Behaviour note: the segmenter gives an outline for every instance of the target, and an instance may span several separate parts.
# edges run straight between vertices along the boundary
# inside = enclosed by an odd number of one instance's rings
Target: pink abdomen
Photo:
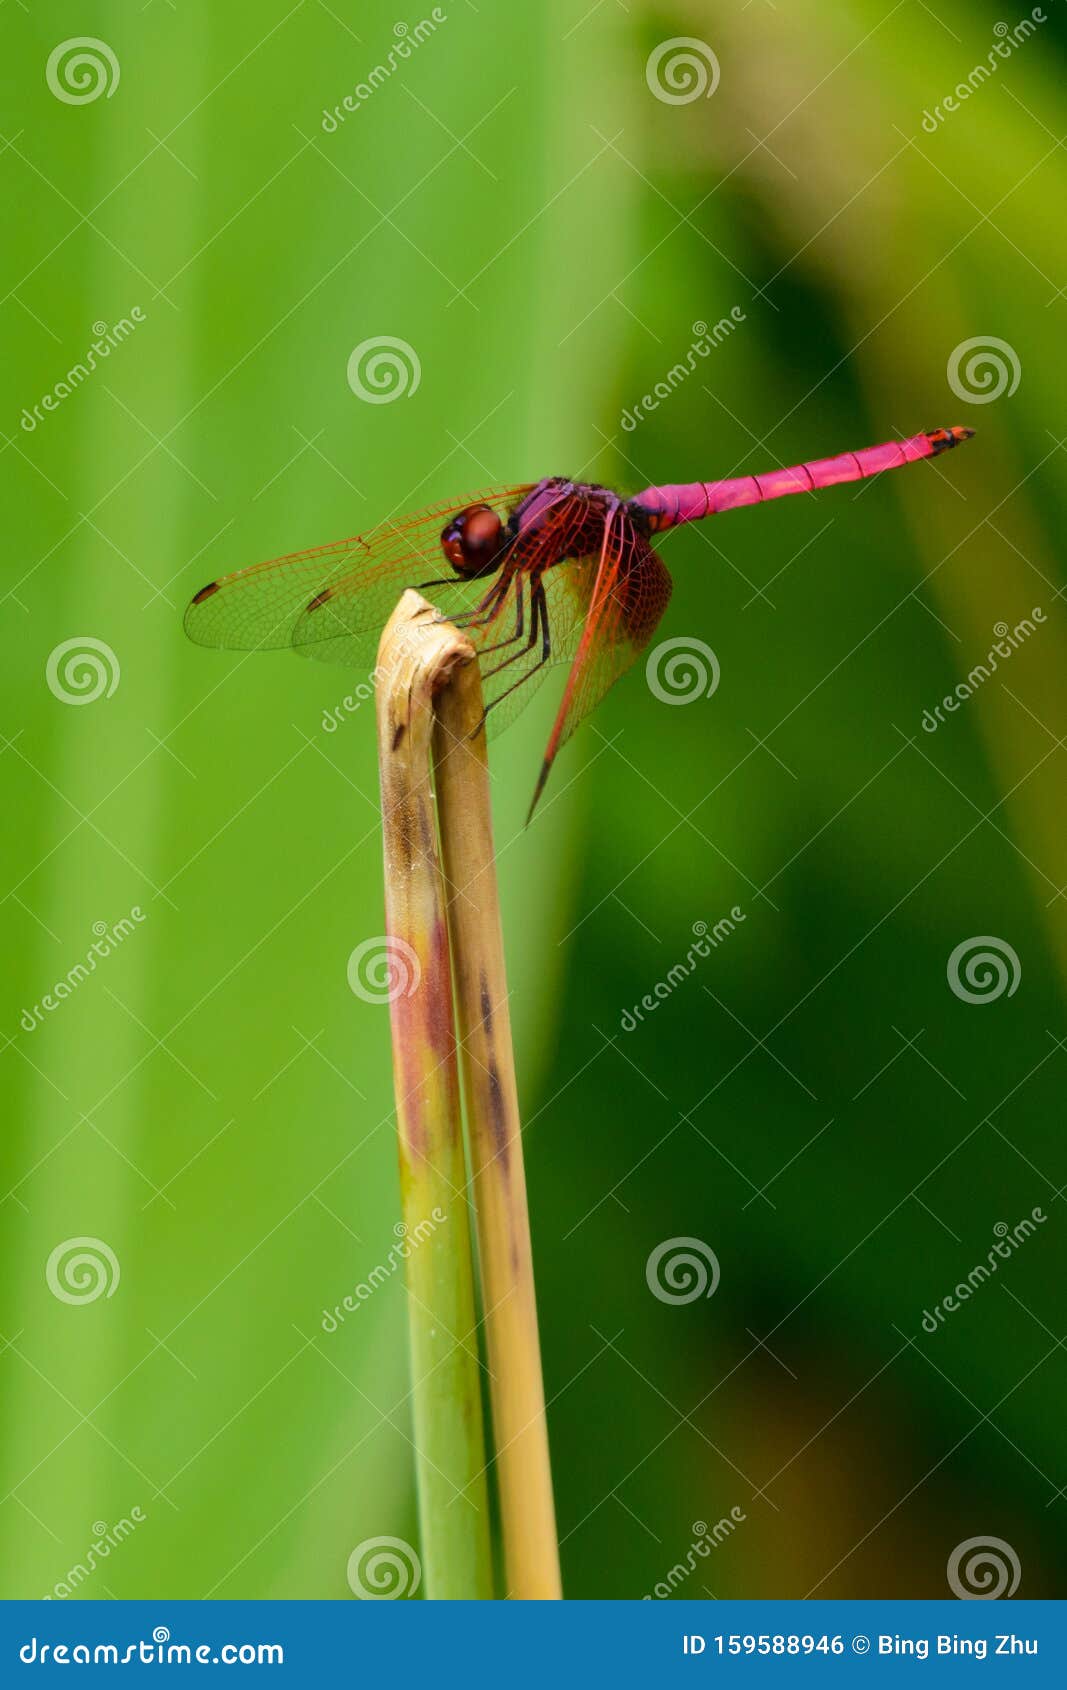
[[[957,427],[918,434],[903,441],[887,443],[752,476],[735,477],[717,481],[674,484],[650,488],[636,497],[633,502],[649,516],[653,529],[657,531],[742,506],[843,483],[856,481],[936,454],[972,436],[973,430]]]

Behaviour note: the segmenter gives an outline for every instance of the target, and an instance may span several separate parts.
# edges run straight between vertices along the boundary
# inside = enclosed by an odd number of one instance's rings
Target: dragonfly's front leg
[[[516,598],[517,608],[515,630],[511,636],[494,644],[481,647],[478,656],[483,657],[487,654],[510,646],[523,638],[524,624],[524,576],[520,571],[516,580]],[[496,673],[495,669],[488,672],[489,674]],[[504,662],[513,661],[508,659]]]
[[[471,609],[452,616],[436,607],[457,628],[463,630],[489,625],[497,614],[511,584],[513,572],[505,566],[497,575],[488,593]],[[440,587],[455,587],[462,584],[463,577],[453,576],[432,579],[416,585],[415,591],[423,591]],[[523,608],[520,580],[516,634],[484,650],[496,650],[522,637],[523,621]]]
[[[524,649],[489,672],[490,677],[497,673],[515,659],[528,653],[536,643],[539,629],[541,634],[542,650],[540,659],[487,706],[483,716],[483,724],[491,710],[532,677],[551,658],[551,633],[549,623],[547,602],[542,581],[538,579],[531,586],[531,601],[532,609],[530,637]]]
[[[514,578],[513,571],[505,566],[501,571],[488,593],[471,611],[450,619],[457,628],[467,629],[485,626],[492,622],[499,610]]]
[[[537,608],[535,594],[537,588],[531,588],[531,624],[529,634],[522,647],[500,663],[484,673],[483,679],[491,678],[516,661],[527,655],[537,641],[540,621],[540,614]],[[521,625],[514,639],[506,642],[501,642],[501,647],[515,643],[515,639],[521,638]],[[518,588],[521,597],[524,583],[521,577]],[[490,651],[499,648],[491,647],[485,649]],[[520,622],[521,620],[521,602],[520,604]]]

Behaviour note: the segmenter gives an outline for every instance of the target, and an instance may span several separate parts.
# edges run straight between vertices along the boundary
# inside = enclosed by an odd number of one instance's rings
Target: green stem
[[[385,898],[390,968],[392,1037],[405,1243],[417,1489],[424,1593],[429,1598],[487,1598],[493,1596],[484,1439],[471,1250],[447,929],[430,780],[433,699],[457,664],[471,660],[472,648],[453,628],[435,621],[426,602],[408,592],[389,621],[379,646],[377,704],[385,857]]]
[[[535,1294],[531,1237],[492,828],[482,689],[477,663],[463,664],[437,700],[434,735],[435,775],[442,852],[449,893],[447,914],[452,948],[473,1191],[475,1200],[486,1341],[491,1380],[492,1427],[509,1599],[558,1599],[562,1592]]]

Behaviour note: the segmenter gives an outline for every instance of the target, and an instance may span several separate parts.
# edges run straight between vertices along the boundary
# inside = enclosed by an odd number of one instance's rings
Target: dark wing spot
[[[191,602],[194,605],[198,605],[215,593],[219,589],[220,583],[217,581],[212,581],[196,592]]]
[[[314,596],[307,605],[306,610],[309,613],[315,610],[330,599],[332,595],[332,589],[327,587]]]

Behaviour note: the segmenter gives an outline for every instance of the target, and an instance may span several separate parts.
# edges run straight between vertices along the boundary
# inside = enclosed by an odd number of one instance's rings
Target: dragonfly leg
[[[529,651],[536,642],[537,632],[540,626],[542,642],[542,654],[538,661],[486,707],[479,728],[483,726],[489,713],[508,696],[527,681],[551,658],[551,638],[546,600],[543,586],[539,580],[531,588],[532,611],[531,632],[525,651]],[[501,668],[514,659],[509,659],[497,667]],[[525,655],[521,652],[515,656]],[[494,669],[490,674],[498,672]]]
[[[512,572],[506,568],[501,570],[500,574],[487,594],[471,611],[451,619],[456,627],[463,629],[485,625],[493,620],[511,585],[513,577]]]
[[[539,622],[539,614],[535,601],[532,608],[530,631],[520,649],[487,671],[483,671],[483,679],[491,678],[528,653],[537,641]],[[485,650],[491,651],[513,644],[523,636],[521,626],[512,640],[502,642],[500,648],[493,647],[483,648],[483,655]],[[519,591],[522,591],[521,581]]]
[[[491,645],[481,647],[479,651],[479,657],[483,657],[487,654],[509,647],[523,638],[524,630],[524,577],[520,574],[516,581],[516,597],[517,609],[515,630],[512,635]],[[495,673],[495,669],[487,672],[490,674]]]
[[[510,573],[506,569],[502,569],[484,598],[470,609],[448,619],[458,628],[475,627],[492,620],[511,583]],[[455,587],[462,584],[462,578],[454,574],[448,577],[433,579],[416,585],[414,590],[422,591],[442,586]]]

